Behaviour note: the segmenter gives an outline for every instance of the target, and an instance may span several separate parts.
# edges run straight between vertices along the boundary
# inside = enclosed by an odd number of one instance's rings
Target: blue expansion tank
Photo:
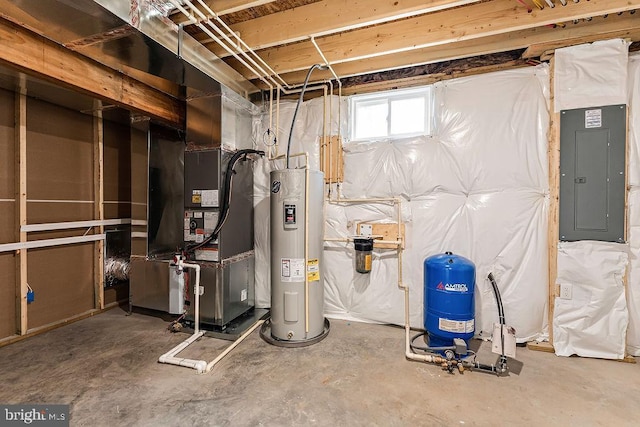
[[[475,328],[475,307],[474,300],[475,278],[475,265],[469,259],[447,252],[429,257],[424,262],[424,326],[427,332],[428,344],[431,347],[452,346],[454,338],[460,338],[466,341],[473,337]]]

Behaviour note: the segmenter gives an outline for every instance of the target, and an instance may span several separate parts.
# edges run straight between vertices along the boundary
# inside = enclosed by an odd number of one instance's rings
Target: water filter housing
[[[271,172],[271,193],[270,198],[271,222],[271,334],[274,339],[295,342],[311,340],[324,334],[324,293],[322,272],[323,236],[324,225],[323,204],[324,176],[322,172],[303,169],[284,169]]]

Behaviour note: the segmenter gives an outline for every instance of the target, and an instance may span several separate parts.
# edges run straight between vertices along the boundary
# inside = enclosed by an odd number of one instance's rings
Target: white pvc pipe
[[[351,203],[356,203],[379,202],[393,202],[395,203],[400,201],[396,198],[338,198],[340,199],[330,200],[330,202],[337,203],[344,203],[342,202]]]
[[[305,260],[304,271],[305,311],[305,337],[306,339],[309,332],[309,307],[310,303],[309,298],[309,283],[307,271],[309,263],[309,206],[310,170],[308,166],[305,169],[305,219],[304,242],[304,256]]]
[[[380,240],[373,238],[372,237],[374,245],[375,244],[390,244],[398,246],[403,244],[403,240]],[[332,238],[326,237],[322,240],[329,242],[343,242],[347,243],[352,241],[360,237],[342,238]],[[368,238],[367,236],[363,236],[362,238]]]
[[[441,357],[433,355],[420,355],[416,354],[411,351],[410,343],[411,339],[410,334],[410,313],[409,290],[409,286],[403,283],[402,268],[402,248],[398,247],[398,286],[404,291],[405,313],[405,356],[407,359],[429,363],[435,363],[445,361]]]
[[[197,0],[205,9],[209,13],[221,24],[223,28],[235,37],[242,47],[248,51],[258,59],[271,74],[275,76],[281,81],[284,86],[290,87],[275,70],[274,70],[251,48],[221,19],[219,15],[212,10],[208,5],[201,0]],[[269,77],[279,87],[280,85],[275,82],[273,78]],[[242,49],[237,49],[242,52]]]
[[[234,56],[240,63],[249,69],[249,70],[258,75],[258,78],[268,85],[270,88],[273,85],[268,81],[261,77],[261,73],[257,73],[253,67],[248,64],[241,58],[229,47],[224,43],[217,37],[206,27],[201,23],[188,11],[182,7],[180,3],[176,0],[169,0],[172,4],[186,16],[191,22],[197,26],[219,45],[223,48],[230,54]],[[202,14],[197,8],[193,8],[196,12]],[[219,29],[215,26],[211,25],[217,32]],[[191,3],[187,1],[187,4],[192,5]],[[206,19],[206,16],[203,18]]]
[[[440,356],[427,354],[423,355],[414,353],[411,349],[410,342],[411,342],[410,331],[410,311],[409,286],[403,282],[403,269],[402,264],[403,240],[401,237],[401,199],[397,198],[377,198],[365,199],[367,198],[343,199],[339,199],[335,200],[327,200],[331,203],[342,203],[340,202],[353,203],[382,202],[392,202],[397,205],[398,213],[398,239],[395,241],[381,241],[377,240],[373,243],[388,243],[397,245],[397,253],[398,287],[404,291],[405,315],[404,321],[405,335],[405,357],[410,360],[418,361],[428,363],[440,363],[446,360]],[[349,242],[354,239],[346,238],[328,238],[324,237],[325,241]]]
[[[204,335],[204,331],[195,333],[186,340],[168,352],[159,357],[159,362],[162,363],[186,367],[197,370],[198,373],[205,373],[207,365],[206,361],[175,357],[175,355],[183,350],[202,336]]]
[[[305,158],[305,168],[309,169],[309,153],[307,152],[303,152],[299,153],[295,153],[288,156],[291,158],[304,156]],[[277,160],[286,158],[285,154],[270,158],[267,160]]]
[[[263,324],[266,320],[260,320],[249,329],[228,347],[218,356],[214,360],[210,362],[206,366],[206,372],[210,372],[218,362],[219,362],[226,356],[238,345],[256,329]]]
[[[200,286],[200,265],[196,264],[186,263],[181,259],[178,262],[178,268],[190,268],[195,270],[196,274],[194,288],[194,299],[195,309],[194,318],[195,326],[194,333],[187,339],[166,353],[162,355],[158,358],[159,363],[164,363],[196,369],[198,373],[204,373],[207,369],[207,362],[203,360],[196,360],[176,357],[176,355],[182,351],[202,336],[204,335],[204,331],[200,332],[199,327],[199,308]]]

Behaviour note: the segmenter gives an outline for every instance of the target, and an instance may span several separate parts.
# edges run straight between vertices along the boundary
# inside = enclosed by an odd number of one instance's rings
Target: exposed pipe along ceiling
[[[495,363],[479,362],[469,343],[474,336],[476,267],[471,260],[449,252],[428,257],[424,262],[424,332],[412,337],[410,317],[410,284],[403,280],[403,255],[406,243],[403,231],[402,197],[352,198],[343,195],[342,181],[335,178],[333,158],[341,149],[343,113],[343,78],[430,64],[436,61],[414,61],[394,67],[371,68],[370,62],[420,49],[436,58],[439,42],[431,41],[409,47],[391,44],[379,52],[362,52],[342,60],[333,38],[350,31],[353,37],[373,31],[372,22],[348,24],[344,32],[322,31],[291,35],[291,52],[311,52],[309,64],[297,62],[289,67],[285,44],[249,42],[204,0],[126,0],[3,2],[9,9],[21,8],[42,24],[30,23],[48,38],[113,67],[128,67],[170,81],[185,90],[176,96],[186,101],[186,121],[184,133],[168,135],[164,125],[146,121],[136,126],[148,135],[150,153],[165,161],[153,164],[149,157],[149,206],[177,197],[185,203],[173,207],[171,220],[150,208],[146,220],[150,242],[148,252],[131,257],[131,306],[163,311],[178,316],[169,328],[193,331],[186,340],[158,358],[159,362],[191,368],[200,373],[208,372],[258,327],[265,342],[282,347],[303,347],[321,342],[330,332],[330,323],[324,316],[324,242],[340,242],[354,247],[357,273],[368,275],[372,268],[372,252],[381,244],[393,248],[397,262],[397,288],[403,292],[405,346],[404,355],[407,360],[437,364],[448,372],[481,371],[501,376],[510,374],[509,357],[515,355],[515,334],[508,325],[499,288],[493,273],[488,274],[500,319],[492,339],[500,344]],[[271,313],[254,308],[254,277],[255,259],[253,225],[253,167],[264,158],[270,165],[270,221]],[[337,238],[324,236],[324,213],[326,205],[379,205],[392,208],[393,233],[386,237],[368,232]],[[298,110],[308,91],[323,91],[323,130],[317,149],[329,156],[325,171],[313,170],[309,151],[291,152],[295,141]],[[550,9],[605,8],[600,1],[587,6],[563,0],[518,0],[505,7],[511,20],[525,16],[535,8],[537,21],[516,30],[523,33],[535,28],[552,47],[557,38],[549,35],[565,25],[553,20],[570,15],[556,11],[544,18]],[[205,336],[229,339],[234,343],[212,361],[184,359],[178,354]],[[404,11],[401,18],[417,22],[434,16],[449,17],[453,7],[482,11],[488,1],[461,1]],[[286,146],[280,145],[280,96],[297,96]],[[265,151],[253,148],[253,119],[263,112],[269,117],[263,137]],[[144,277],[165,276],[168,288],[149,298],[150,287]],[[451,44],[467,46],[483,37],[495,37],[478,31],[476,35],[452,36]],[[376,18],[378,28],[395,28],[397,15]],[[262,111],[246,98],[262,93],[266,101]],[[97,35],[79,23],[88,19],[102,30]],[[575,13],[581,28],[594,18]],[[153,253],[154,242],[160,245],[160,236],[170,244]],[[618,1],[619,13],[636,10]],[[360,62],[366,72],[345,71]],[[514,36],[513,50],[523,49],[531,43],[522,46]],[[326,73],[315,82],[311,77],[315,70]],[[464,56],[460,54],[441,57],[451,61]],[[168,183],[167,173],[183,181]],[[333,117],[332,102],[337,102],[337,118]],[[125,267],[113,264],[121,276]],[[328,130],[337,121],[337,133]],[[304,158],[293,166],[292,158]],[[223,60],[211,52],[222,52]],[[304,70],[303,81],[296,76]],[[508,3],[496,0],[497,7]],[[44,19],[51,10],[58,11]],[[415,343],[421,337],[424,345]]]
[[[201,0],[197,0],[204,12],[188,0],[181,2],[191,10],[185,9],[177,0],[169,0],[193,24],[197,26],[269,87],[269,127],[266,133],[272,133],[273,90],[287,94],[300,92],[294,112],[285,155],[285,169],[271,171],[271,315],[265,323],[262,319],[261,337],[270,344],[286,347],[300,347],[317,343],[328,335],[330,327],[329,321],[323,317],[323,286],[310,286],[313,281],[322,283],[322,247],[324,237],[317,230],[323,230],[322,203],[383,203],[387,200],[365,199],[351,200],[340,196],[338,183],[337,199],[324,198],[323,172],[311,171],[307,153],[298,153],[307,159],[302,170],[290,167],[291,145],[298,111],[314,69],[329,69],[338,86],[340,100],[342,83],[313,37],[309,37],[325,65],[315,64],[310,68],[300,89],[294,90],[236,34]],[[438,344],[422,347],[412,345],[416,337],[410,340],[409,305],[409,287],[401,280],[403,240],[399,232],[396,241],[386,242],[397,246],[398,254],[399,286],[405,292],[405,357],[410,360],[437,363],[449,371],[470,369],[491,372],[501,375],[509,373],[503,344],[501,354],[496,364],[483,364],[475,361],[475,353],[467,349],[467,342],[473,335],[472,328],[463,334],[445,333],[446,337],[439,337]],[[184,264],[182,255],[176,255],[174,262],[179,272],[185,267],[196,268],[194,334],[183,343],[162,356],[159,361],[193,368],[202,372],[212,369],[203,362],[178,358],[174,356],[203,335],[200,331],[199,306],[200,273],[198,264]],[[475,271],[472,263],[464,259],[472,274],[465,279],[464,297],[466,301],[459,309],[468,311],[465,321],[473,323],[473,294]],[[195,248],[200,249],[217,240],[218,233],[227,214],[221,212],[215,229],[192,249],[187,246],[184,256],[188,257],[195,252],[195,259],[200,261]],[[448,263],[444,263],[441,271],[435,273],[437,283],[459,281],[454,267],[453,254]],[[275,154],[270,152],[270,160],[280,159],[275,130],[274,135]],[[362,235],[346,240],[354,242],[364,239],[372,242],[374,237]],[[501,336],[504,341],[504,316],[501,309]],[[230,199],[231,186],[226,186],[222,193]],[[326,84],[321,84],[309,89],[323,89],[326,98]],[[368,269],[361,270],[366,274],[371,270],[370,245]],[[499,292],[495,286],[497,303],[502,307]],[[398,205],[400,213],[400,200],[388,200]],[[235,167],[230,163],[227,168],[227,174]],[[425,321],[425,329],[435,331]],[[456,289],[449,298],[456,298]],[[234,35],[235,43],[226,33]],[[308,273],[312,267],[316,269],[313,273]],[[399,214],[398,228],[402,222]],[[430,342],[437,335],[430,335]],[[305,285],[301,290],[300,281]]]

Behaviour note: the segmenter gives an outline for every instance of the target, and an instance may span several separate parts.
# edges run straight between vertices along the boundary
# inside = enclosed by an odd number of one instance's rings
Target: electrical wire
[[[303,100],[304,94],[306,90],[311,74],[316,68],[319,69],[324,70],[328,69],[328,66],[319,64],[313,64],[308,71],[297,102],[292,119],[291,127],[290,131],[287,145],[286,158],[286,168],[289,169],[290,167],[289,162],[290,158],[290,154],[291,144],[295,122],[299,108]]]

